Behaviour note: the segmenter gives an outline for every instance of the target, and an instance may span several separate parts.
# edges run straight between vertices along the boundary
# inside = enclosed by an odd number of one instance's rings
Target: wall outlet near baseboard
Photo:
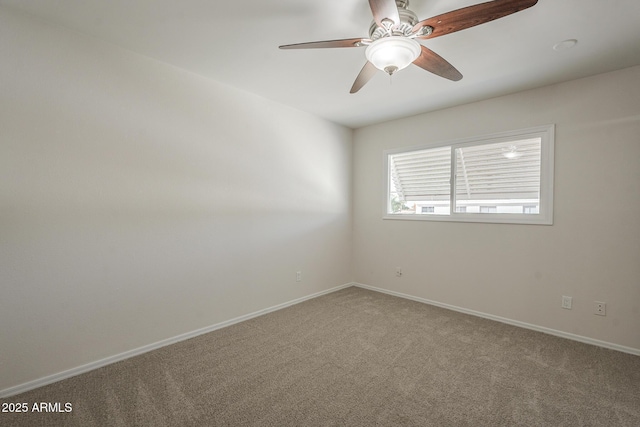
[[[565,309],[572,309],[572,297],[568,296],[562,296],[562,303],[561,307]]]
[[[396,277],[401,277],[403,275],[402,268],[398,267],[396,267]]]
[[[301,282],[302,278],[302,273],[301,271],[297,271],[296,274],[296,282]]]
[[[606,303],[604,302],[595,301],[594,304],[594,313],[595,315],[606,316]]]

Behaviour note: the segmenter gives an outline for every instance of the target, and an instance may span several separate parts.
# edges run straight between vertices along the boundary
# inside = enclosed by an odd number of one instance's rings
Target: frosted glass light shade
[[[365,52],[366,58],[370,62],[377,68],[390,74],[405,68],[419,57],[421,50],[421,45],[415,40],[399,36],[392,36],[378,39],[368,46]]]

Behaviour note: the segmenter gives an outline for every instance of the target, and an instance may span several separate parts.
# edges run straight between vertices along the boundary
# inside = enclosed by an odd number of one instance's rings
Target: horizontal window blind
[[[451,146],[432,149],[401,153],[390,156],[390,170],[393,187],[400,200],[405,201],[450,200],[451,152]]]
[[[456,200],[490,200],[539,199],[540,191],[541,144],[540,137],[526,140],[472,146],[455,149],[456,161]]]

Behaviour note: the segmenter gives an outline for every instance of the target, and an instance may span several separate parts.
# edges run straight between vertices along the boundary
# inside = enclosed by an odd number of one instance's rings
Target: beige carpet
[[[6,399],[1,402],[71,402],[72,413],[0,414],[1,426],[460,426],[640,426],[640,358],[470,316],[358,288],[352,287],[45,387]]]

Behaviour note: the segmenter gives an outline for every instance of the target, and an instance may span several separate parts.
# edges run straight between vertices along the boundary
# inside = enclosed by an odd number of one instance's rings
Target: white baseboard
[[[147,345],[58,373],[5,389],[0,391],[0,399],[12,396],[81,374],[151,351],[210,332],[242,322],[253,318],[292,306],[311,299],[353,286],[431,305],[483,318],[572,340],[605,348],[640,356],[640,349],[633,348],[590,338],[514,320],[442,303],[389,290],[358,283],[349,283],[248,314],[213,325]]]
[[[640,355],[640,349],[633,348],[574,334],[569,333],[519,321],[459,307],[430,300],[376,287],[358,283],[353,283],[354,286],[394,296],[419,302],[451,310],[515,326],[540,332],[576,341],[601,347],[635,355]]]
[[[25,383],[2,390],[0,390],[0,398],[5,398],[15,395],[78,375],[142,354],[204,334],[248,320],[253,318],[292,306],[311,299],[343,289],[355,285],[352,283],[348,283],[336,287],[261,310],[206,327],[131,350],[93,362],[74,368]]]

